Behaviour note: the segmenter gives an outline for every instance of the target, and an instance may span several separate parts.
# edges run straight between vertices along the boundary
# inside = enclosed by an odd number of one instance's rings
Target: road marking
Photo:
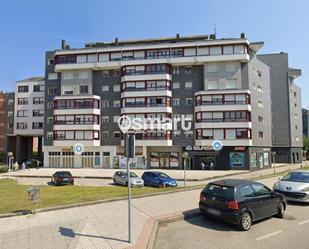
[[[268,238],[279,234],[283,232],[280,230],[275,232],[256,238],[257,241],[263,240]]]
[[[306,220],[305,220],[301,222],[298,223],[298,225],[303,225],[307,223],[309,223],[309,219],[308,219]]]

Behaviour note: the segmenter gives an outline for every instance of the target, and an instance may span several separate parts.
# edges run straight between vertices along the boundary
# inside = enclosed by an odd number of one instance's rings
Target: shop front
[[[148,160],[148,167],[146,168],[159,169],[181,169],[182,167],[181,151],[182,150],[177,147],[169,148],[171,147],[163,148],[163,149],[159,147],[152,147],[148,148],[147,156]]]

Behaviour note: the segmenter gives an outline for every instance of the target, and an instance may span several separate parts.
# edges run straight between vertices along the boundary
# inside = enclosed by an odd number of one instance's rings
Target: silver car
[[[284,195],[288,201],[293,201],[298,202],[309,203],[309,171],[305,170],[293,170],[295,171],[291,171],[282,177],[279,181],[274,184],[273,189],[274,191]]]
[[[116,171],[113,177],[113,183],[116,184],[127,186],[128,184],[128,175],[126,172],[122,171]],[[134,173],[132,172],[130,172],[130,180],[131,186],[142,187],[144,186],[144,181]]]

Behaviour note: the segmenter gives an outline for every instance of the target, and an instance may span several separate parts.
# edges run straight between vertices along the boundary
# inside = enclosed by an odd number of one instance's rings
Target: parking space
[[[242,232],[237,227],[199,216],[188,220],[172,223],[164,226],[160,226],[155,245],[156,249],[204,248],[211,249],[244,249],[251,248],[264,249],[275,248],[288,249],[292,248],[307,249],[309,241],[309,205],[293,204],[289,203],[285,218],[284,219],[272,218],[255,223],[248,232]]]

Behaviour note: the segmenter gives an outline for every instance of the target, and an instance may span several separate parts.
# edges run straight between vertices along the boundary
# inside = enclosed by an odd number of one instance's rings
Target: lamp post
[[[276,152],[274,151],[271,153],[273,160],[273,161],[274,175],[276,172],[275,158]]]
[[[11,177],[11,166],[12,162],[13,152],[9,152],[7,153],[8,159],[8,166],[9,180]]]
[[[303,151],[304,155],[304,157],[305,161],[304,159],[305,163],[305,167],[306,167],[307,153],[307,151],[305,150]]]
[[[189,156],[188,152],[183,152],[182,155],[182,157],[184,161],[184,189],[186,186],[186,172],[187,164],[187,160],[189,157]]]

